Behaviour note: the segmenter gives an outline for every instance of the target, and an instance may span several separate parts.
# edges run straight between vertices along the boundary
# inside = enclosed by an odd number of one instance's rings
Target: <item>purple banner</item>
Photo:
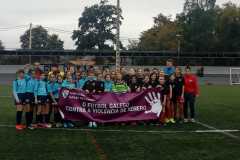
[[[104,123],[111,122],[119,122],[136,121],[147,120],[158,119],[162,110],[162,105],[161,100],[162,98],[160,89],[149,89],[141,92],[133,93],[120,93],[122,94],[114,93],[88,94],[83,91],[74,89],[67,89],[63,88],[60,92],[59,110],[62,117],[67,120],[78,121],[92,121]]]

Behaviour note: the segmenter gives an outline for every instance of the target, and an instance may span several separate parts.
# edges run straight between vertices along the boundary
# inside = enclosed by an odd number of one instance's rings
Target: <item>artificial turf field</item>
[[[63,129],[39,129],[32,131],[28,130],[17,132],[13,126],[15,122],[15,111],[10,94],[11,89],[10,86],[0,86],[0,160],[79,160],[156,160],[233,160],[240,160],[240,92],[240,87],[236,86],[201,86],[201,95],[197,101],[197,119],[202,124],[194,123],[181,124],[162,127],[156,126],[102,126],[95,130],[88,130],[83,127],[76,129],[69,130]],[[223,130],[232,130],[232,132],[215,132],[216,129]]]

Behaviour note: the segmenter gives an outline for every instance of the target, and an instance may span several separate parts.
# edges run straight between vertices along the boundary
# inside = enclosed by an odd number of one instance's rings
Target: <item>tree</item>
[[[214,9],[216,1],[217,0],[186,0],[184,6],[184,13],[186,14],[198,8],[202,9],[203,10],[209,10]]]
[[[218,49],[224,51],[239,51],[240,49],[240,7],[237,7],[235,4],[231,3],[226,3],[222,8],[218,10],[218,19],[216,33],[218,37]]]
[[[0,39],[0,50],[4,50],[4,47],[2,41]]]
[[[161,27],[167,24],[171,23],[171,16],[166,16],[161,13],[157,15],[158,16],[153,18],[154,20],[154,26],[159,27]]]
[[[183,12],[177,15],[176,21],[171,21],[171,17],[160,14],[154,18],[154,26],[147,30],[141,33],[139,44],[131,42],[129,48],[137,47],[142,50],[176,50],[177,46],[177,39],[181,36],[181,50],[186,51],[194,52],[217,51],[240,51],[240,7],[230,2],[225,4],[221,7],[215,5],[216,0],[186,0]],[[176,35],[182,35],[177,37]]]
[[[140,37],[139,48],[142,50],[150,50],[154,51],[165,50],[176,50],[177,48],[177,37],[176,39],[177,31],[177,26],[175,22],[171,20],[171,17],[162,15],[164,14],[159,14],[158,16],[154,18],[154,26],[148,30],[143,32],[142,33]]]
[[[113,32],[116,28],[116,22],[118,21],[117,17],[118,9],[113,5],[109,5],[107,0],[101,0],[100,4],[96,4],[90,7],[86,7],[82,15],[79,19],[79,30],[74,30],[72,37],[73,41],[74,40],[78,50],[85,49],[113,49],[113,46],[109,43],[115,44],[115,36]],[[121,19],[123,19],[122,17],[121,15]],[[121,9],[120,12],[122,12]]]
[[[130,50],[139,50],[139,40],[130,40],[129,38],[128,43],[130,44],[127,45],[127,49]]]
[[[179,14],[177,17],[178,30],[183,37],[184,39],[182,43],[182,49],[186,51],[212,51],[215,49],[217,38],[215,32],[216,34],[216,24],[217,18],[216,13],[214,9],[206,10],[203,9],[203,8],[198,7],[194,8],[190,11],[191,12]]]
[[[45,30],[42,26],[38,26],[34,28],[32,28],[32,49],[46,49],[48,37],[48,33],[46,29]],[[25,49],[29,48],[30,32],[29,28],[20,38],[21,44],[22,42],[21,46],[24,50]]]
[[[130,47],[137,47],[142,50],[177,50],[177,39],[181,37],[181,50],[186,51],[194,52],[217,51],[240,51],[240,7],[230,2],[222,6],[224,7],[215,6],[216,0],[186,0],[186,1],[183,13],[178,14],[175,21],[171,21],[171,17],[160,14],[154,18],[154,26],[149,29],[141,33],[139,44],[130,43]],[[177,37],[176,35],[182,35]]]
[[[33,28],[32,29],[32,43],[31,48],[37,50],[51,49],[58,50],[58,49],[62,50],[63,48],[63,41],[60,40],[57,35],[53,34],[54,35],[49,35],[47,30],[41,26],[37,26]],[[29,29],[20,37],[21,47],[21,48],[26,49],[30,48],[29,47],[30,31]]]
[[[63,41],[59,39],[58,35],[54,34],[50,35],[48,37],[48,42],[46,47],[47,49],[56,50],[63,50],[64,48],[63,49],[64,42]]]
[[[231,2],[227,3],[221,8],[219,6],[215,6],[215,1],[213,0],[212,1],[208,1],[209,3],[207,7],[203,7],[204,3],[195,8],[191,8],[189,12],[184,12],[177,16],[178,28],[181,28],[181,33],[184,38],[182,45],[182,49],[186,51],[239,51],[240,49],[240,8]],[[198,2],[203,2],[202,0]]]

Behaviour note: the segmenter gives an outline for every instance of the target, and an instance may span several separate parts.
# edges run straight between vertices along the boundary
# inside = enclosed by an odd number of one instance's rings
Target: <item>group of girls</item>
[[[74,122],[63,120],[58,110],[59,90],[63,87],[71,89],[78,89],[83,90],[87,93],[93,93],[112,92],[116,93],[139,92],[151,88],[160,88],[163,96],[162,102],[163,108],[160,118],[158,122],[162,124],[166,124],[180,122],[194,121],[195,112],[191,101],[190,105],[191,115],[190,119],[186,110],[188,108],[189,94],[186,98],[185,85],[192,82],[191,77],[189,82],[185,81],[185,75],[189,80],[190,68],[186,68],[187,75],[182,74],[181,68],[175,67],[174,68],[172,60],[168,60],[163,70],[160,70],[156,68],[152,69],[145,68],[145,69],[138,68],[138,69],[131,68],[127,71],[124,67],[119,70],[111,70],[107,68],[101,70],[98,68],[90,67],[86,70],[79,70],[74,67],[76,66],[71,66],[64,72],[60,71],[58,65],[52,65],[50,72],[44,73],[38,66],[31,69],[29,65],[23,69],[17,70],[17,77],[13,82],[13,94],[16,106],[16,129],[19,130],[26,129],[60,127],[70,128],[74,127]],[[23,111],[25,114],[26,125],[23,125],[22,120]],[[96,122],[89,122],[89,127],[97,127]],[[194,97],[198,94],[196,90],[192,90],[196,92],[192,92]],[[53,122],[51,122],[51,116],[54,115],[53,118]],[[196,87],[193,83],[192,86]]]

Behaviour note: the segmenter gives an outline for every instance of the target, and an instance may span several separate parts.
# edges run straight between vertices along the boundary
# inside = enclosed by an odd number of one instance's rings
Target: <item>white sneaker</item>
[[[52,125],[50,124],[45,124],[45,127],[48,128],[52,128]]]
[[[92,126],[95,128],[97,128],[97,123],[96,122],[92,122]]]
[[[188,123],[189,122],[188,119],[184,119],[184,123]]]
[[[93,122],[89,122],[88,127],[91,128],[93,127]]]
[[[195,123],[196,121],[196,120],[192,118],[191,120],[190,118],[190,122]]]
[[[27,128],[30,130],[34,130],[35,128],[31,125],[30,124]]]
[[[56,128],[61,128],[63,125],[60,123],[56,123]]]

